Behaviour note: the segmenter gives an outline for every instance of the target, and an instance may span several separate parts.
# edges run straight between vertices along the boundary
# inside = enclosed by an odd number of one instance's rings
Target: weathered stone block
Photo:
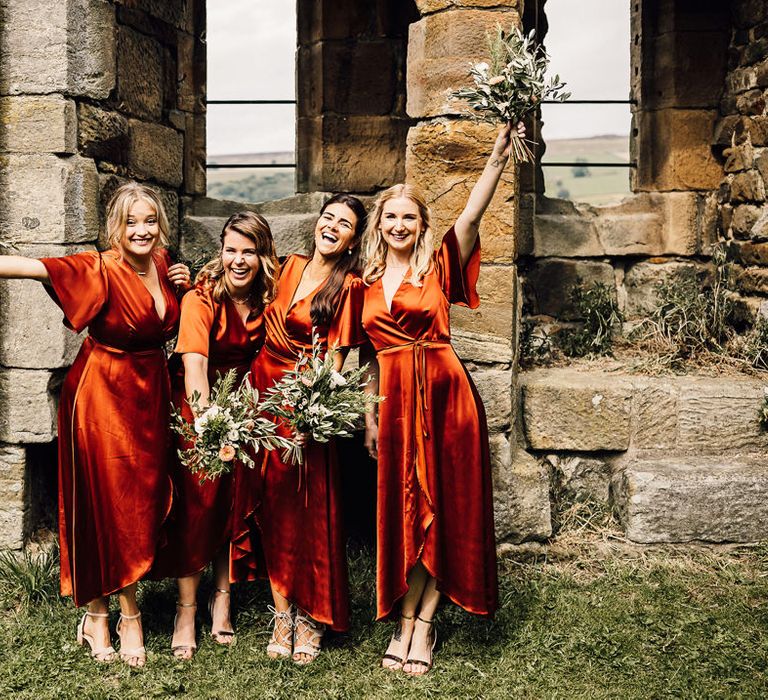
[[[614,270],[609,263],[577,260],[546,259],[536,261],[531,269],[527,272],[523,282],[526,299],[533,314],[545,314],[568,320],[577,317],[571,298],[573,288],[581,284],[589,285],[595,282],[603,283],[610,288],[615,288]]]
[[[491,456],[494,491],[494,511],[497,541],[509,541],[517,543],[527,540],[539,540],[548,538],[552,534],[549,494],[549,480],[546,468],[525,451],[510,445],[509,441],[503,434],[495,434],[490,437]]]
[[[403,149],[409,125],[409,120],[388,116],[350,116],[327,115],[320,117],[299,119],[297,125],[299,149],[297,156],[299,167],[297,178],[299,188],[303,191],[341,191],[372,192],[402,181],[405,175]]]
[[[638,151],[637,190],[667,191],[674,190],[706,190],[718,188],[722,175],[722,169],[712,153],[710,146],[718,114],[716,110],[663,109],[665,110],[639,112],[635,114],[640,135],[638,142]]]
[[[482,303],[479,308],[474,310],[463,307],[455,306],[451,308],[451,326],[454,328],[479,334],[486,334],[498,339],[505,338],[511,338],[514,328],[514,309],[511,303],[501,304],[488,302]]]
[[[125,164],[127,160],[129,151],[129,135],[128,120],[119,113],[105,110],[87,103],[80,103],[77,108],[78,118],[78,141],[82,155],[116,164]]]
[[[641,451],[668,450],[676,446],[678,438],[678,413],[679,387],[677,383],[670,383],[657,379],[633,378],[631,441],[633,448]]]
[[[679,411],[679,432],[678,449],[711,454],[727,454],[742,450],[765,451],[768,447],[768,434],[761,429],[758,418],[758,408],[763,396],[763,382],[756,380],[735,382],[729,379],[691,379],[680,386]]]
[[[507,429],[510,424],[510,420],[512,404],[512,389],[513,375],[510,370],[483,369],[474,370],[471,376],[483,401],[487,416],[489,431],[499,431]]]
[[[0,445],[0,550],[19,549],[23,546],[25,504],[24,500],[24,480],[26,464],[25,450],[20,447],[9,445]]]
[[[624,287],[626,294],[624,313],[627,320],[649,316],[659,305],[658,289],[660,284],[669,282],[683,271],[688,270],[694,270],[703,278],[706,274],[706,269],[702,264],[691,262],[667,261],[664,257],[634,264],[626,270],[624,278]]]
[[[613,490],[615,501],[628,538],[639,543],[704,541],[713,542],[751,542],[764,540],[768,523],[768,473],[762,458],[735,457],[729,454],[728,458],[696,457],[694,461],[681,458],[631,461],[614,479]]]
[[[54,396],[56,382],[50,372],[39,370],[17,369],[1,369],[0,374],[0,440],[9,443],[28,443],[49,442],[56,437],[56,402]]]
[[[755,241],[764,241],[768,240],[768,207],[763,206],[758,219],[755,222],[751,229],[750,234],[751,239]]]
[[[505,8],[519,10],[520,6],[520,0],[416,0],[416,5],[419,11],[423,15],[433,13],[448,9],[471,8]],[[499,20],[506,26],[505,20]]]
[[[495,365],[510,367],[513,360],[513,346],[510,338],[500,338],[491,336],[485,333],[476,333],[459,328],[455,328],[452,322],[451,332],[452,336],[451,342],[459,357],[465,362]]]
[[[119,28],[117,44],[117,100],[119,109],[131,115],[156,120],[161,119],[163,103],[163,56],[161,46],[153,39],[123,26]]]
[[[423,122],[409,130],[406,157],[406,178],[408,182],[418,185],[425,194],[432,211],[432,229],[439,238],[453,224],[465,205],[472,187],[481,173],[494,142],[495,132],[493,127],[468,121],[439,121]],[[514,167],[509,165],[499,184],[496,194],[482,221],[480,233],[484,262],[512,262],[515,258],[515,239],[517,208],[516,175]]]
[[[75,106],[73,101],[57,96],[0,97],[0,151],[15,153],[45,153],[72,154],[77,152]]]
[[[766,197],[765,185],[757,170],[750,170],[750,171],[739,173],[734,176],[730,188],[732,202],[764,202]]]
[[[181,32],[178,36],[177,76],[175,81],[177,86],[177,107],[182,110],[199,115],[204,115],[206,108],[205,100],[206,94],[206,43],[200,39]]]
[[[748,294],[768,294],[768,269],[761,267],[750,267],[739,272],[737,283],[740,290]]]
[[[531,448],[538,450],[567,451],[622,451],[628,449],[630,436],[631,386],[617,381],[614,377],[584,375],[572,370],[550,371],[543,372],[527,372],[520,375],[525,435]]]
[[[462,108],[459,102],[450,99],[450,91],[470,83],[469,68],[471,64],[480,60],[487,54],[486,36],[500,20],[507,26],[520,24],[519,14],[512,10],[501,14],[477,9],[459,9],[448,12],[428,15],[409,27],[406,112],[412,117],[425,117],[459,113]]]
[[[740,145],[728,148],[723,151],[723,156],[725,159],[724,169],[726,173],[739,172],[752,167],[753,159],[753,151],[751,143],[748,142]]]
[[[99,98],[106,97],[114,85],[114,7],[104,0],[69,0],[41,5],[20,0],[5,0],[0,21],[3,27],[3,41],[0,47],[0,63],[3,67],[0,77],[0,94],[44,94],[57,92]]]
[[[739,245],[739,257],[742,263],[746,265],[768,265],[768,243],[757,243],[747,242]]]
[[[744,239],[749,238],[751,232],[753,227],[760,215],[760,208],[756,206],[748,204],[745,204],[734,207],[731,222],[731,231],[733,236],[737,238]]]
[[[0,337],[0,364],[9,368],[52,369],[70,366],[80,346],[82,338],[63,326],[62,313],[48,295],[41,283],[29,280],[2,280],[0,284],[0,328],[4,329]],[[19,253],[33,257],[57,257],[75,252],[83,248],[56,246],[36,246],[21,247]]]
[[[202,195],[206,193],[207,174],[206,169],[206,128],[204,115],[194,114],[187,114],[185,119],[184,140],[184,190],[187,194]]]
[[[604,459],[592,458],[576,455],[550,455],[545,459],[553,468],[554,475],[550,478],[556,481],[555,489],[559,491],[563,506],[577,502],[594,502],[608,504],[611,478],[611,465]]]
[[[177,188],[183,181],[183,165],[184,147],[183,138],[176,130],[156,124],[130,119],[128,123],[130,132],[128,156],[128,168],[138,177],[144,179],[153,179]]]
[[[98,175],[93,161],[76,156],[61,158],[54,155],[14,155],[0,155],[0,236],[22,243],[61,243],[95,241],[98,236]]]

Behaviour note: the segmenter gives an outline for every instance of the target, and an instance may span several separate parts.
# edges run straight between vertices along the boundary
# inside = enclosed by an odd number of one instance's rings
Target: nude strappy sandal
[[[142,618],[140,612],[134,615],[125,615],[121,612],[116,630],[121,642],[121,647],[119,653],[119,657],[123,662],[132,667],[144,667],[146,660],[146,650],[144,646],[132,649],[127,649],[123,648],[122,639],[121,628],[123,620],[133,620]],[[135,663],[131,662],[135,659]]]
[[[321,643],[326,627],[325,625],[316,621],[299,608],[295,618],[293,633],[293,662],[301,665],[308,664],[315,660],[320,653],[321,649]],[[306,660],[300,660],[296,657],[303,654],[311,657]],[[297,640],[305,639],[303,643],[297,645]]]
[[[90,649],[90,654],[93,659],[100,663],[109,663],[114,661],[116,652],[112,645],[105,647],[96,647],[92,636],[84,631],[86,619],[89,617],[102,619],[110,617],[108,613],[97,613],[86,611],[80,621],[77,627],[77,643],[81,646],[85,646],[86,642]]]
[[[171,650],[174,657],[180,660],[191,660],[197,649],[196,641],[190,644],[178,644],[174,645],[172,641]],[[177,600],[176,607],[179,608],[197,608],[197,603],[183,603]],[[178,610],[174,618],[174,636],[175,636],[178,617]]]
[[[268,610],[272,613],[272,635],[267,646],[267,653],[276,655],[270,658],[290,657],[293,652],[292,644],[294,627],[293,608],[291,605],[286,611],[279,612],[272,606],[268,606]],[[288,639],[288,644],[278,641],[278,635],[282,640]]]
[[[231,595],[229,590],[219,588],[215,588],[209,597],[208,608],[211,619],[212,627],[210,634],[213,640],[217,643],[223,645],[230,645],[235,643],[235,632],[230,630],[217,630],[213,629],[213,613],[216,595],[216,593]],[[222,641],[221,638],[226,638],[230,641]]]

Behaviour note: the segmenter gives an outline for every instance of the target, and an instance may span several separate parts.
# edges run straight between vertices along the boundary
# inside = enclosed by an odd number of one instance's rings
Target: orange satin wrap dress
[[[449,229],[420,288],[409,284],[409,270],[393,298],[390,312],[387,308],[380,279],[364,288],[363,327],[377,354],[380,378],[379,393],[387,398],[379,405],[377,543],[377,619],[385,618],[407,590],[407,575],[419,559],[437,582],[438,589],[465,610],[487,616],[497,609],[497,581],[489,443],[484,409],[472,380],[450,344],[449,308],[452,303],[476,308],[480,302],[475,288],[480,266],[479,239],[463,269],[454,228]]]
[[[334,445],[332,441],[326,444],[311,442],[304,448],[305,462],[304,467],[282,462],[280,449],[264,453],[261,470],[237,469],[236,477],[231,576],[234,582],[268,576],[275,589],[317,621],[339,631],[349,628],[348,577],[340,498],[339,474]],[[277,295],[264,313],[266,332],[265,345],[252,364],[251,382],[260,392],[272,386],[285,371],[293,369],[302,351],[311,353],[312,339],[311,302],[317,290],[293,304],[293,298],[308,261],[305,257],[295,255],[288,258],[281,271]],[[352,320],[360,313],[350,307],[349,286],[355,278],[351,273],[346,279],[331,326],[317,328],[322,343],[346,347],[360,343],[360,338],[351,338],[350,331],[360,325]],[[278,433],[292,438],[292,431],[282,424]]]
[[[88,333],[62,387],[58,417],[59,483],[59,522],[62,595],[72,595],[77,606],[114,592],[142,578],[151,567],[163,522],[170,508],[172,492],[168,469],[170,383],[163,344],[175,335],[179,319],[179,308],[173,287],[167,278],[168,258],[164,250],[153,254],[166,306],[164,316],[160,319],[152,296],[134,270],[113,251],[85,252],[65,257],[42,259],[51,281],[46,288],[65,314],[65,325],[78,332],[88,327]]]
[[[166,525],[166,537],[152,572],[153,577],[185,577],[201,571],[230,541],[233,490],[233,476],[227,475],[203,482],[180,463],[174,451],[169,464],[174,486],[174,504]],[[212,286],[196,287],[185,295],[181,304],[181,317],[176,354],[195,353],[208,357],[208,379],[210,387],[232,368],[237,371],[238,382],[242,380],[250,368],[251,361],[264,342],[263,314],[250,314],[243,323],[235,304],[226,294],[219,303],[214,300]],[[186,398],[183,366],[180,361],[172,376],[172,401],[189,423],[195,421]],[[175,448],[184,449],[189,446],[177,435]]]

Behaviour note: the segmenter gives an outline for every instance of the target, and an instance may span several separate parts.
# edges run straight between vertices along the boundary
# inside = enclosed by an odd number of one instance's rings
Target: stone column
[[[515,263],[517,253],[519,188],[515,166],[508,167],[480,228],[483,254],[479,288],[482,304],[476,312],[454,306],[452,320],[455,347],[469,367],[487,408],[494,470],[497,538],[514,541],[547,537],[551,531],[546,471],[519,447],[516,422],[516,359],[520,291]],[[477,124],[459,115],[457,104],[449,98],[451,91],[469,82],[469,64],[486,58],[486,33],[499,22],[506,26],[521,26],[519,0],[416,0],[422,18],[410,27],[407,75],[407,114],[418,121],[408,132],[406,159],[406,180],[424,190],[433,212],[433,227],[438,236],[448,229],[462,210],[473,185],[480,174],[494,142],[495,128]]]

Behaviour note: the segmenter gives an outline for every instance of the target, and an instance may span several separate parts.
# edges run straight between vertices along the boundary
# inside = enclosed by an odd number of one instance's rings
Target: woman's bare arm
[[[49,276],[46,268],[42,262],[36,259],[13,255],[2,255],[0,258],[0,278],[5,279],[33,279],[44,283],[49,281]]]
[[[210,395],[210,388],[208,378],[208,358],[198,353],[184,353],[182,356],[185,374],[185,390],[188,401],[196,390],[200,396],[199,403],[200,408],[204,408],[208,406]]]

